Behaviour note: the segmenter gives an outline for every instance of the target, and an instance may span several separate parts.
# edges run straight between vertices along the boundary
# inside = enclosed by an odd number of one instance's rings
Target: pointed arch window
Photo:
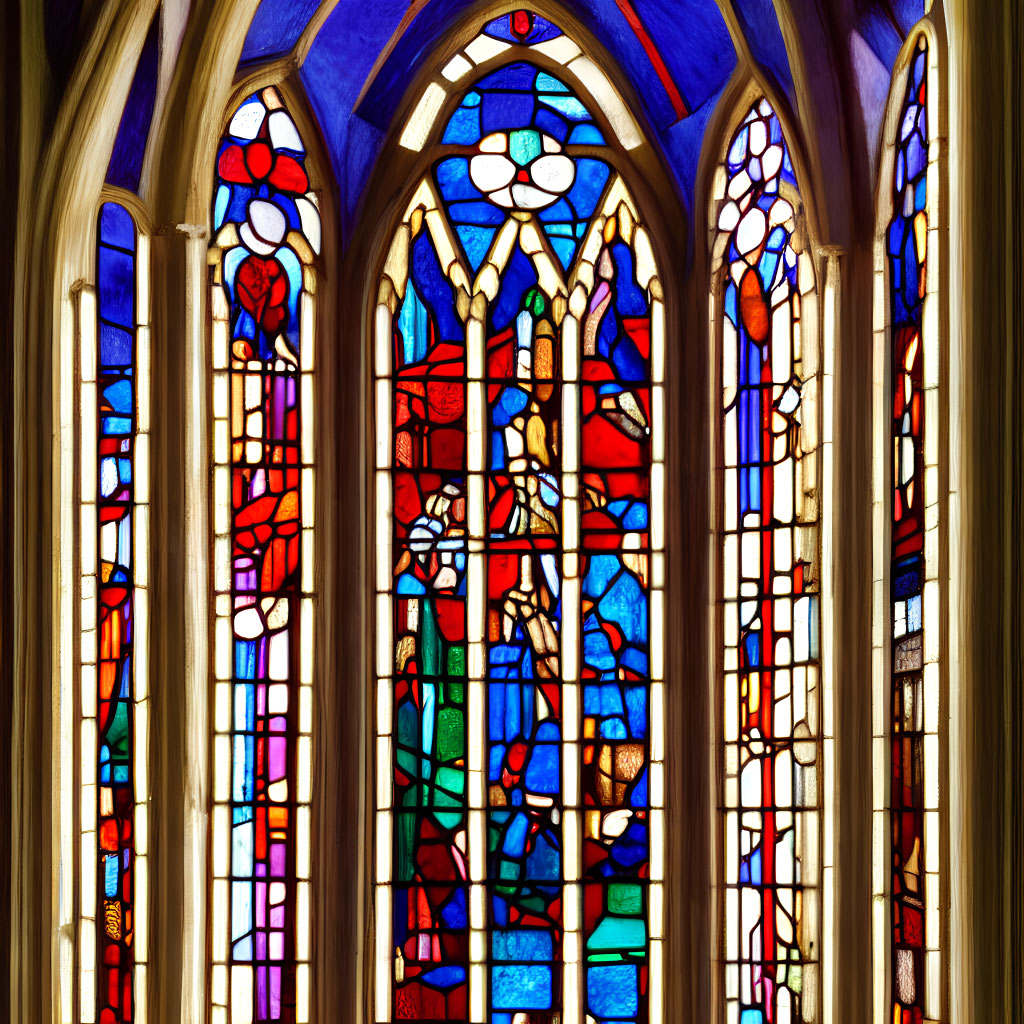
[[[428,172],[405,205],[379,280],[374,316],[376,600],[375,1020],[564,1021],[661,1021],[663,864],[664,301],[649,235],[618,165],[618,142],[637,130],[616,97],[612,140],[594,115],[595,89],[588,98],[570,83],[596,67],[588,61],[566,77],[547,70],[552,59],[585,61],[578,46],[542,17],[522,11],[495,20],[443,70],[449,80],[461,79],[477,61],[504,54],[508,61],[468,86],[441,131]],[[429,137],[415,120],[432,105],[430,85],[400,139],[414,149]]]
[[[78,819],[80,850],[77,1020],[106,1024],[145,1020],[149,927],[149,783],[149,434],[150,392],[148,236],[139,229],[129,207],[112,196],[101,204],[97,221],[96,288],[84,287],[78,292],[80,436],[79,516],[80,796]],[[75,812],[70,806],[64,818],[66,836]]]
[[[317,196],[310,188],[302,139],[277,89],[267,88],[244,99],[231,116],[217,159],[210,297],[213,431],[213,585],[214,589],[213,784],[210,1001],[213,1022],[310,1020],[310,893],[314,608],[314,306],[320,227]]]
[[[815,313],[815,281],[799,188],[780,120],[766,98],[750,105],[729,143],[714,207],[714,305],[719,311],[718,543],[720,668],[720,755],[722,768],[722,908],[726,1019],[749,1024],[818,1020],[819,900],[822,711],[819,627],[820,534],[818,443],[819,429],[820,358]]]
[[[875,918],[875,1019],[907,1024],[943,1019],[942,938],[943,722],[949,668],[943,656],[945,613],[942,591],[946,500],[942,492],[944,463],[943,354],[939,307],[939,154],[936,44],[927,21],[912,33],[893,80],[880,191],[878,295],[875,343],[876,381],[884,382],[885,406],[878,410],[875,423],[884,425],[875,475],[876,563],[884,567],[876,590],[875,771],[882,784],[876,786],[874,889],[878,909]]]

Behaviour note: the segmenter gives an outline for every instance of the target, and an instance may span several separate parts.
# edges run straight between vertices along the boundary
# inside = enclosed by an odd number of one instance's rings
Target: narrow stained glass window
[[[215,245],[212,262],[213,494],[215,618],[213,727],[212,970],[210,979],[213,1022],[309,1021],[311,731],[313,708],[313,325],[316,255],[321,244],[318,206],[307,177],[303,142],[277,91],[269,87],[239,104],[219,148],[213,218]]]
[[[928,792],[927,776],[937,777],[939,677],[938,652],[935,642],[937,601],[928,600],[938,589],[937,544],[926,544],[926,535],[938,537],[938,503],[934,453],[928,462],[929,439],[936,439],[938,358],[925,324],[929,222],[934,198],[929,196],[928,48],[923,36],[911,60],[895,143],[895,163],[892,187],[893,215],[887,238],[890,281],[891,435],[892,458],[890,584],[891,665],[889,695],[889,723],[891,730],[891,1007],[885,1018],[897,1024],[921,1024],[925,1018],[938,1017],[937,994],[926,1001],[926,957],[937,959],[938,929],[926,926],[938,904],[938,851],[925,847],[926,815],[937,808],[938,792]]]
[[[97,291],[80,295],[81,425],[81,782],[81,861],[80,1020],[108,1024],[145,1020],[145,972],[148,925],[148,679],[148,433],[149,427],[148,248],[130,213],[117,202],[104,202],[98,218]]]
[[[523,10],[490,22],[480,39],[508,50],[509,63],[469,86],[444,129],[431,172],[415,189],[387,255],[375,310],[377,743],[376,762],[376,1021],[462,1020],[508,1024],[660,1021],[663,852],[664,305],[650,240],[602,131],[584,102],[560,79],[530,61],[532,46],[570,45],[552,23]]]
[[[723,263],[717,300],[721,313],[720,559],[722,664],[721,745],[724,773],[724,889],[725,995],[731,1020],[749,1024],[791,1024],[817,1017],[819,748],[820,733],[817,458],[819,369],[818,344],[809,315],[814,285],[798,188],[779,119],[764,98],[750,109],[730,142],[724,170],[725,192],[717,209],[718,247]]]

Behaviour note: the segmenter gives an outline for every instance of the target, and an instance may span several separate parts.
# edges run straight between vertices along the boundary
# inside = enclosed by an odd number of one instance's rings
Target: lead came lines
[[[320,243],[319,212],[304,166],[305,149],[276,89],[268,88],[244,100],[234,113],[219,149],[215,198],[212,290],[214,597],[214,772],[211,1002],[214,1022],[309,1020],[310,808],[312,780],[314,493],[313,321],[316,281],[313,266]]]
[[[818,753],[820,729],[818,703],[817,495],[817,342],[808,310],[813,307],[813,276],[798,233],[796,182],[776,115],[764,99],[752,107],[731,141],[717,220],[720,235],[717,251],[724,260],[722,359],[724,528],[721,553],[724,594],[725,920],[725,994],[730,1017],[746,1024],[784,1024],[815,1019],[817,1011]]]
[[[410,200],[385,262],[375,315],[377,515],[377,1019],[460,1019],[520,1024],[556,1013],[565,1021],[660,1019],[661,920],[663,864],[662,678],[664,314],[650,243],[625,189],[602,160],[573,151],[574,140],[605,144],[585,108],[555,76],[515,61],[472,85],[444,131],[444,154]],[[550,23],[530,15],[494,21],[485,31],[530,41],[559,35]],[[443,775],[444,805],[406,802],[412,784],[436,795]],[[593,667],[586,643],[596,641],[607,654]]]

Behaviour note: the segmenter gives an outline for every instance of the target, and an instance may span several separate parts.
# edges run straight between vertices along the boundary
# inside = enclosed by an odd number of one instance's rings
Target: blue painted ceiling
[[[320,0],[262,0],[250,26],[242,51],[241,64],[247,65],[285,55],[294,47],[310,19],[320,5]]]
[[[358,3],[341,1],[324,24],[301,70],[302,80],[327,142],[342,198],[344,222],[350,223],[392,119],[411,81],[426,60],[431,60],[445,34],[464,17],[473,0],[431,0],[409,21],[384,62],[369,81],[377,56],[389,45],[409,7],[407,0],[378,0],[371,20]],[[714,104],[736,64],[736,55],[726,26],[716,5],[708,0],[633,0],[631,5],[687,107],[688,116],[680,118],[650,56],[616,0],[594,0],[567,4],[583,24],[601,41],[633,87],[685,196],[691,192],[704,129]],[[680,22],[687,26],[686,36],[679,32]],[[282,0],[263,0],[263,7]]]
[[[425,61],[445,61],[448,55],[438,51],[447,33],[465,18],[475,0],[373,0],[371,11],[361,0],[340,0],[316,37],[300,75],[328,148],[341,197],[343,226],[347,233],[395,113]],[[716,0],[564,0],[565,4],[607,50],[639,98],[640,112],[651,128],[688,206],[690,202],[705,127],[738,59]],[[246,69],[290,52],[319,4],[314,0],[262,0],[245,43],[241,63]],[[772,0],[732,0],[752,57],[792,101],[793,80]],[[887,66],[891,66],[908,29],[923,15],[924,0],[853,0],[854,23],[870,47]],[[664,80],[667,75],[686,108],[683,118]],[[392,47],[379,67],[377,57]]]

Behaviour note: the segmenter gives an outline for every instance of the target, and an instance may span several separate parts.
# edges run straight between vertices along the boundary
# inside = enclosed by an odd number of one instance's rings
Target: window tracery
[[[814,271],[807,248],[799,190],[780,121],[766,98],[751,106],[728,145],[723,191],[716,213],[719,277],[721,427],[718,483],[722,514],[719,543],[721,659],[721,752],[723,773],[725,999],[729,1018],[747,1024],[777,1024],[817,1019],[821,773],[819,446],[820,344],[813,327]]]
[[[663,851],[664,307],[649,236],[589,109],[561,80],[511,53],[510,62],[472,85],[444,128],[439,158],[408,204],[384,265],[375,314],[377,684],[376,1019],[512,1021],[660,1020]],[[554,25],[520,11],[488,25],[483,35],[528,46],[564,38]]]
[[[586,105],[557,77],[527,61],[518,62],[516,67],[528,81],[525,88],[497,88],[504,98],[513,93],[531,96],[536,109],[526,125],[459,135],[453,118],[446,127],[442,145],[445,147],[445,156],[436,162],[408,208],[400,231],[405,231],[406,265],[404,268],[397,263],[391,268],[396,278],[390,283],[396,294],[400,292],[399,279],[406,274],[406,295],[390,296],[379,305],[388,307],[397,341],[390,358],[406,360],[408,367],[430,363],[436,340],[443,332],[438,326],[444,315],[425,296],[440,281],[451,291],[453,305],[448,313],[462,325],[451,333],[456,342],[460,329],[464,352],[461,369],[457,359],[442,359],[417,382],[413,373],[406,379],[413,384],[422,384],[425,392],[417,397],[426,409],[430,406],[430,386],[450,388],[445,402],[453,395],[450,385],[463,388],[461,416],[452,424],[426,423],[432,413],[424,414],[422,428],[413,445],[422,443],[424,453],[447,428],[448,436],[441,446],[450,445],[452,433],[463,432],[463,452],[458,468],[464,476],[463,492],[447,492],[455,466],[441,466],[439,490],[424,489],[422,482],[428,473],[420,473],[421,481],[414,481],[415,502],[442,523],[441,535],[446,539],[461,537],[463,547],[449,545],[447,554],[440,554],[432,584],[442,590],[441,597],[457,596],[444,593],[445,588],[437,581],[450,578],[450,568],[458,585],[467,582],[474,564],[480,567],[478,593],[484,598],[485,615],[479,624],[478,640],[470,639],[472,615],[466,610],[466,635],[462,638],[465,682],[461,703],[457,695],[436,695],[436,709],[439,717],[446,710],[463,715],[465,768],[466,845],[468,850],[472,833],[485,837],[483,873],[473,873],[471,860],[465,850],[465,890],[467,894],[465,912],[466,1013],[536,1013],[536,1007],[510,1008],[508,999],[518,999],[534,982],[522,987],[522,978],[534,979],[544,974],[532,969],[547,966],[552,1006],[559,1001],[567,1002],[566,1014],[569,1020],[574,1012],[601,1019],[600,1014],[634,1012],[634,1004],[622,1003],[611,1008],[604,1001],[612,989],[602,984],[602,973],[607,966],[626,967],[630,975],[625,990],[638,992],[634,1013],[642,1014],[645,998],[655,1007],[657,998],[657,974],[660,968],[657,967],[662,942],[660,929],[660,883],[652,854],[645,886],[617,880],[615,882],[596,882],[586,875],[587,852],[603,847],[603,855],[614,846],[616,836],[604,834],[603,823],[614,812],[625,812],[627,824],[623,827],[626,835],[646,814],[648,832],[663,828],[653,791],[655,776],[661,773],[660,759],[655,755],[660,748],[651,724],[640,729],[629,705],[628,686],[638,682],[627,674],[636,667],[629,664],[633,648],[642,648],[645,642],[649,657],[647,677],[638,685],[648,688],[646,715],[653,715],[654,704],[661,696],[660,679],[655,677],[656,655],[653,649],[660,643],[654,636],[653,624],[659,614],[654,608],[662,600],[659,585],[654,583],[663,569],[656,539],[657,511],[653,499],[634,501],[616,511],[610,499],[612,483],[626,475],[626,467],[603,462],[609,457],[609,449],[600,442],[592,442],[590,450],[594,462],[587,463],[587,424],[592,437],[604,438],[608,434],[621,441],[617,434],[627,436],[630,461],[648,459],[650,466],[646,485],[641,479],[636,490],[642,491],[645,485],[654,493],[660,486],[653,481],[664,471],[661,462],[652,454],[658,448],[658,433],[652,429],[664,415],[660,378],[654,379],[659,350],[664,361],[664,306],[644,225],[638,223],[638,209],[617,174],[615,161],[606,161],[599,151],[623,142],[621,132],[606,131],[590,116]],[[234,136],[225,147],[238,146],[241,157],[235,153],[221,166],[226,191],[218,189],[213,217],[224,230],[217,239],[217,259],[225,261],[218,264],[218,273],[224,275],[214,288],[214,345],[220,344],[221,337],[227,339],[229,361],[223,365],[215,363],[220,380],[229,382],[226,392],[215,382],[213,395],[214,408],[227,414],[219,415],[214,437],[215,450],[223,451],[222,438],[226,438],[231,457],[217,462],[217,470],[233,465],[236,443],[241,442],[247,454],[251,436],[248,434],[249,419],[257,407],[233,404],[235,372],[242,379],[243,371],[234,364],[243,362],[248,376],[249,362],[257,362],[257,358],[249,358],[255,353],[240,348],[236,353],[230,343],[242,339],[235,336],[235,317],[239,308],[257,321],[257,335],[261,331],[270,338],[280,325],[275,326],[274,317],[299,324],[299,331],[304,334],[308,330],[312,337],[313,290],[316,284],[311,268],[315,262],[315,250],[319,247],[319,223],[314,195],[296,186],[297,177],[288,187],[282,177],[269,190],[270,206],[278,205],[273,189],[278,189],[278,193],[294,203],[294,216],[290,208],[283,215],[287,221],[287,239],[278,238],[277,216],[255,204],[268,198],[258,188],[248,197],[245,212],[232,219],[231,209],[242,189],[258,184],[261,156],[254,165],[245,151],[248,144],[258,140],[231,133]],[[539,959],[528,959],[525,955],[513,956],[509,950],[522,954],[522,938],[502,937],[496,942],[493,922],[497,886],[492,883],[489,872],[496,871],[501,878],[503,866],[513,863],[517,870],[526,870],[527,857],[509,858],[499,840],[513,827],[517,812],[494,809],[516,807],[509,795],[518,786],[524,795],[530,789],[527,765],[535,754],[544,755],[546,745],[559,750],[557,793],[544,793],[542,795],[551,797],[551,813],[536,834],[557,836],[562,845],[557,853],[563,875],[557,879],[541,879],[541,882],[558,881],[548,888],[558,888],[560,902],[554,913],[547,915],[547,932],[553,949],[548,965]],[[763,951],[766,934],[763,920],[754,929],[759,935],[749,946],[750,955],[746,961],[738,954],[740,991],[746,983],[753,993],[760,986],[763,1005],[747,1005],[741,997],[737,1002],[742,1014],[757,1011],[763,1020],[809,1019],[810,1010],[794,1010],[798,1003],[807,1004],[814,986],[807,980],[815,969],[813,957],[803,957],[802,931],[807,936],[818,927],[813,916],[814,887],[795,880],[791,886],[793,914],[778,891],[786,886],[779,875],[773,897],[775,915],[794,920],[800,917],[806,924],[795,924],[790,944],[781,939],[783,928],[775,928],[771,938],[779,951],[776,960],[769,968],[766,955],[757,968],[758,957],[753,954],[759,943]],[[519,643],[519,652],[537,661],[530,670],[536,673],[527,685],[535,688],[535,694],[543,694],[539,664],[546,663],[557,675],[559,710],[547,718],[537,716],[532,735],[526,735],[528,729],[506,736],[503,732],[492,732],[492,723],[487,719],[478,734],[480,767],[475,770],[486,773],[479,803],[473,803],[469,743],[474,731],[469,712],[473,683],[479,683],[477,708],[488,708],[496,689],[495,670],[490,661],[494,646],[515,647],[504,634],[506,619],[512,622],[512,639]],[[308,984],[309,984],[308,960],[298,958],[304,941],[308,950],[308,923],[305,941],[300,935],[301,920],[309,916],[290,891],[286,893],[287,913],[294,908],[297,926],[294,958],[285,957],[282,978],[295,969],[293,990],[272,980],[279,960],[268,953],[266,959],[252,961],[253,978],[251,1001],[257,1019],[270,1019],[294,998],[296,1006],[308,1005]],[[610,704],[615,713],[608,712],[602,692],[599,703],[588,703],[588,687],[592,700],[607,682],[604,672],[595,670],[599,660],[588,661],[588,654],[595,656],[587,641],[603,644],[611,636],[609,621],[601,614],[601,603],[608,597],[608,591],[626,580],[627,590],[637,581],[642,605],[646,605],[647,624],[628,623],[612,618],[610,625],[617,631],[622,650],[612,650],[621,705]],[[102,921],[98,932],[102,942],[104,929],[119,913],[122,924],[118,1003],[100,1007],[111,1013],[127,1011],[133,998],[130,978],[126,980],[123,967],[133,957],[139,966],[136,971],[145,972],[144,946],[130,947],[134,940],[126,925],[132,901],[126,895],[139,884],[126,869],[111,892],[108,872],[104,872],[97,891],[98,896],[117,902],[119,891],[125,895],[119,908]],[[893,935],[891,976],[893,980],[894,1002],[911,1014],[906,1020],[915,1022],[924,1013],[922,991],[926,988],[915,942]],[[805,389],[806,379],[783,391],[771,418],[778,412],[786,423],[784,430],[769,429],[760,440],[767,446],[769,436],[773,447],[785,436],[787,446],[796,434],[802,447],[810,430],[803,418],[812,390]],[[242,1006],[250,1001],[249,989],[243,980],[247,962],[238,959],[240,981],[236,990],[234,968],[231,966],[234,950],[212,966],[211,989],[217,1013],[223,1013],[223,1019],[235,1019],[231,1005]],[[218,862],[224,873],[213,883],[215,889],[224,881],[234,899],[234,882],[245,880],[235,877],[235,839],[224,842],[224,836],[230,836],[235,828],[235,791],[232,781],[230,798],[218,799],[214,852],[221,858]],[[443,947],[447,930],[458,932],[460,928],[442,915],[428,919],[433,908],[429,891],[424,899],[427,907],[406,907],[407,934],[417,934],[417,951],[420,943],[420,935],[425,932],[430,939],[431,955],[433,953],[433,942],[438,937]],[[528,556],[519,555],[511,584],[493,598],[489,594],[490,580],[498,576],[499,545],[513,538],[529,537]],[[225,705],[223,683],[231,683],[228,693],[244,680],[217,676],[215,716],[218,724],[230,721],[230,728],[217,725],[218,739],[244,740],[245,728],[239,728],[238,708],[233,698]],[[275,258],[284,269],[283,275],[264,267],[266,280],[236,280],[236,286],[226,283],[229,273],[237,273],[238,265],[229,270],[225,253],[236,247],[243,247],[248,251],[240,258],[243,262],[253,255],[270,265]],[[749,283],[744,295],[744,276],[738,280],[732,316],[726,311],[735,332],[761,330],[760,313]],[[227,596],[235,602],[239,595],[234,573],[231,584],[217,595],[217,654],[222,657],[224,634],[218,631],[225,620],[231,627],[231,643],[236,651],[239,639],[246,639],[237,632],[237,617],[243,609],[237,603],[226,605],[220,598]],[[600,348],[607,320],[614,316],[623,338],[649,363],[648,377],[632,376],[633,369],[624,369],[633,354],[614,353],[616,345],[606,346],[607,351]],[[507,42],[512,46],[532,46],[559,38],[557,28],[553,37],[532,37],[530,33],[546,31],[544,19],[520,22],[516,28],[500,27],[484,34],[490,39],[501,38],[501,32],[509,35]],[[918,816],[907,831],[916,843],[917,850],[925,831],[922,823],[926,811],[936,811],[937,796],[925,798],[916,776],[911,777],[911,798],[905,810]],[[813,650],[817,611],[814,592],[804,594],[807,612],[802,624],[792,626],[806,634],[806,659],[792,658],[797,669],[805,662],[809,680],[815,671]],[[290,719],[285,731],[289,740],[288,756],[296,758],[296,763],[308,757],[308,747],[300,754],[303,740],[309,737],[311,726],[303,733],[298,721],[312,722],[293,702],[286,714]],[[914,209],[914,217],[900,229],[912,236],[919,279],[926,277],[925,244],[921,240],[932,227],[927,221],[919,228],[921,210]],[[411,970],[412,957],[393,955],[397,947],[391,936],[392,945],[388,950],[390,969],[389,984],[393,990],[401,983],[411,988],[411,978],[424,976]],[[291,166],[282,156],[288,156],[302,169],[301,140],[296,147],[281,142],[280,134],[275,142],[271,126],[266,127],[271,165]],[[311,434],[297,440],[301,451],[300,506],[307,494],[312,496]],[[301,409],[299,420],[305,420],[304,385],[311,380],[312,365],[290,363],[292,375],[299,383],[295,407]],[[309,797],[305,801],[294,797],[290,806],[294,812],[290,819],[297,831],[309,837]],[[811,760],[801,761],[797,754],[816,742],[813,734],[792,736],[793,768],[798,776],[802,769],[814,768]],[[304,669],[290,664],[288,686],[296,685],[300,700],[311,701],[311,674],[303,675]],[[755,888],[753,857],[744,855],[738,861],[736,889]],[[295,275],[287,254],[277,255],[281,248],[293,247],[298,263],[302,297],[295,309],[290,307]],[[304,522],[299,560],[294,565],[301,576],[307,572],[304,555],[314,549],[311,522]],[[639,757],[640,770],[648,772],[649,804],[645,808],[632,801],[638,786],[635,760]],[[508,365],[499,374],[490,361],[506,356],[495,354],[490,345],[503,334],[509,334]],[[762,275],[762,299],[767,295],[769,336],[776,330],[774,290],[767,287],[762,272],[767,272],[758,260],[757,273]],[[910,505],[906,486],[924,489],[925,475],[906,481],[900,477],[894,489],[894,502]],[[390,501],[397,516],[399,489],[410,486],[405,478],[399,483],[399,454],[388,468],[392,475]],[[912,728],[907,737],[910,739],[910,761],[924,761],[927,728],[918,736]],[[261,356],[272,370],[265,371],[268,378],[287,368],[288,359],[275,344],[274,353]],[[417,650],[422,641],[424,602],[403,628],[414,637]],[[474,533],[470,522],[471,492],[474,488],[482,503],[482,525]],[[911,375],[911,406],[920,382],[913,378],[913,374],[907,364],[908,350],[903,352],[903,363],[892,365],[894,381],[900,374]],[[585,376],[588,356],[591,358],[593,371],[602,360],[606,368],[611,367],[614,379],[594,378],[594,382]],[[618,566],[614,580],[593,575],[600,559],[615,559]],[[421,697],[409,696],[415,687],[409,687],[401,696],[395,688],[394,722],[400,696],[415,706],[420,719],[425,714]],[[308,611],[312,623],[312,590],[301,586],[296,591],[300,613]],[[399,741],[397,726],[393,726],[395,750],[414,757],[421,752],[422,739],[410,746]],[[610,538],[625,539],[628,544],[640,544],[612,555],[599,549]],[[135,490],[129,499],[139,510],[134,520],[143,519],[145,501],[137,484],[140,474],[133,470]],[[501,677],[502,699],[507,699],[509,689],[522,696],[524,680]],[[513,471],[513,448],[517,442],[529,456],[524,472]],[[545,130],[538,118],[540,112],[562,118],[565,130]],[[602,932],[615,932],[618,945],[610,951],[599,943],[591,948],[591,941]],[[484,96],[477,103],[463,103],[457,110],[463,124],[473,121],[472,107],[482,108]],[[83,1013],[95,980],[89,978],[84,968],[80,979]],[[812,519],[793,515],[794,536],[802,531],[805,538],[813,526]],[[236,934],[233,916],[231,921],[216,920],[215,927],[225,925],[228,937],[221,951],[235,944]],[[726,476],[732,468],[740,480],[744,470],[755,471],[766,460],[759,460],[758,464],[741,462],[726,467]],[[411,538],[413,528],[424,523],[412,520],[404,537],[413,556],[409,564],[414,569],[418,559]],[[132,870],[141,870],[141,878],[145,879],[145,846],[137,846]],[[134,843],[145,835],[139,808],[134,811]],[[501,770],[496,780],[491,778],[491,759],[494,750],[500,750]],[[83,629],[89,624],[86,611],[89,584],[83,571]],[[482,353],[478,375],[472,375],[469,364],[471,351]],[[237,509],[228,512],[215,494],[215,508],[222,517],[227,514],[235,526]],[[649,319],[646,356],[639,338],[645,327],[631,321]],[[722,222],[719,227],[723,232],[733,231],[736,236],[736,251],[741,256],[738,224],[731,227]],[[304,891],[308,900],[308,864],[294,891]],[[813,472],[814,451],[800,450],[809,474]],[[415,286],[418,273],[430,276],[433,284],[421,290]],[[85,681],[90,663],[86,662],[89,640],[83,636],[82,661]],[[905,865],[897,868],[896,875],[903,876],[908,859],[904,849],[893,853]],[[470,466],[470,452],[477,444],[481,454],[477,470]],[[785,265],[785,246],[775,253],[769,239],[762,252],[779,256]],[[902,419],[898,424],[894,413],[893,436],[907,437]],[[234,744],[230,747],[230,776],[234,780],[237,767]],[[308,789],[303,789],[300,769],[290,793],[309,793]],[[256,910],[253,911],[253,929],[258,932],[272,914],[261,920]],[[476,644],[480,672],[471,676],[473,645]],[[629,804],[621,806],[604,802],[622,790],[626,795],[620,799]],[[281,282],[287,280],[287,310],[282,315]],[[286,846],[299,841],[280,828],[278,836]],[[566,624],[574,600],[579,609],[578,622]],[[891,254],[893,278],[905,252]],[[586,353],[588,323],[593,324],[593,350]],[[893,822],[904,824],[908,814],[896,811],[893,797]],[[537,644],[529,626],[537,622],[544,644]],[[906,958],[907,942],[912,946],[913,985]],[[574,639],[577,649],[577,674],[573,676],[572,654],[569,652]],[[911,430],[917,446],[914,458],[920,457],[925,442]],[[897,760],[904,768],[908,762],[893,746],[893,771]],[[307,635],[298,641],[291,634],[290,647],[302,651]],[[495,788],[502,789],[506,804],[492,803]],[[143,587],[138,561],[135,567],[133,587]],[[625,769],[635,772],[629,777],[620,777],[621,760],[629,761]],[[772,527],[772,546],[778,552],[778,524]],[[457,190],[468,182],[475,194],[462,196]],[[571,878],[571,862],[576,857],[581,875]],[[522,755],[521,771],[514,772],[511,758]],[[389,372],[389,382],[400,378],[396,361]],[[795,414],[787,406],[795,393],[800,412]],[[804,254],[790,236],[799,267]],[[589,181],[596,199],[592,207],[584,185]],[[903,724],[924,721],[904,711]],[[935,961],[938,955],[937,947],[928,945],[928,960]],[[445,546],[435,537],[426,539],[441,553]],[[541,734],[541,727],[547,723],[555,725],[551,736]],[[241,408],[242,434],[232,433]],[[499,624],[497,641],[491,628],[493,611]],[[605,491],[594,490],[594,477],[602,477]],[[898,731],[902,727],[893,703],[893,727]],[[264,971],[266,996],[262,1003],[260,972]],[[505,406],[508,397],[514,405],[525,396],[522,409]],[[661,322],[661,341],[655,344],[656,322]],[[769,845],[785,833],[785,827],[776,828],[775,838],[769,840]],[[761,863],[761,889],[770,887],[765,883],[764,861]],[[553,539],[552,555],[544,547],[542,540]],[[144,627],[135,612],[134,634]],[[476,82],[472,90],[487,92],[485,83]],[[800,284],[801,269],[797,269],[797,300],[803,286]],[[745,698],[750,712],[751,688],[748,686],[746,698],[741,695],[740,704]],[[99,489],[105,486],[103,470],[98,468]],[[89,884],[89,871],[83,868],[83,889]],[[894,700],[904,699],[895,695],[898,688],[903,695],[912,691],[894,686]],[[786,811],[775,802],[767,813]],[[894,681],[903,670],[893,661]],[[742,785],[740,786],[741,798],[734,807],[742,816]],[[735,595],[736,607],[741,607],[745,594]],[[477,995],[477,1009],[473,1010],[474,975]],[[744,656],[742,644],[735,644],[740,661]],[[215,770],[221,770],[224,763],[215,755]],[[134,1008],[139,1020],[144,1013],[144,1005]],[[426,460],[420,469],[428,468],[432,454],[422,456]],[[897,463],[902,457],[901,447],[894,447]],[[742,447],[741,432],[737,429],[737,451]],[[620,301],[620,286],[631,294]],[[85,403],[82,411],[82,424],[88,423]],[[445,987],[436,977],[431,983],[441,990]],[[911,418],[911,422],[929,422],[928,417]],[[575,785],[577,805],[572,805],[572,786]],[[88,950],[88,939],[81,939],[81,950]],[[118,468],[118,484],[133,483],[122,478]],[[643,942],[636,939],[640,929],[645,929]],[[574,454],[571,433],[574,430],[577,450]],[[529,748],[527,751],[513,750],[519,743]],[[268,786],[283,779],[267,777]],[[803,585],[814,575],[805,571]],[[397,423],[397,404],[390,414]],[[228,406],[216,404],[228,395]],[[647,504],[645,521],[639,506]],[[312,390],[308,391],[311,423]],[[611,735],[622,727],[626,736]],[[613,384],[618,390],[605,390],[603,385]],[[575,702],[576,728],[571,728]],[[94,382],[83,375],[83,383],[91,386]],[[750,664],[748,668],[766,669],[767,666]],[[791,324],[800,320],[791,310]],[[508,422],[499,422],[494,417],[507,416]],[[777,679],[779,665],[770,666]],[[475,927],[473,898],[477,894]],[[591,906],[587,898],[600,893]],[[397,680],[398,668],[388,667]],[[507,315],[502,330],[496,324]],[[463,568],[459,567],[459,552],[463,553]],[[893,629],[899,630],[900,623],[897,615]],[[94,578],[102,581],[106,568]],[[926,107],[927,101],[919,97],[919,106]],[[489,848],[494,835],[499,845]],[[110,576],[106,582],[125,582]],[[893,216],[894,232],[900,215]],[[397,765],[401,759],[398,753],[392,754]],[[88,865],[87,855],[83,854],[81,864]],[[262,100],[269,111],[272,100]],[[103,495],[96,502],[97,509],[103,504]],[[440,629],[440,614],[437,613],[436,629]],[[784,188],[780,190],[788,202],[790,198]],[[573,296],[582,296],[573,308]],[[541,440],[537,440],[537,425],[541,428]],[[221,609],[231,607],[230,614],[222,614]],[[480,483],[471,484],[472,478],[476,474]],[[812,862],[810,854],[805,857],[805,865]],[[470,327],[480,336],[470,337]],[[83,835],[88,821],[83,815]],[[637,293],[642,295],[642,302],[635,302]],[[763,118],[770,118],[770,112],[762,111]],[[132,860],[125,860],[122,851],[121,866]],[[223,809],[229,808],[230,814],[224,818]],[[100,460],[108,453],[98,450]],[[808,691],[813,691],[814,683],[808,682]],[[775,858],[774,868],[779,871],[779,861]],[[531,821],[544,817],[534,813]],[[90,298],[84,292],[86,309]],[[740,740],[735,741],[738,750],[743,746]],[[575,769],[567,767],[572,757]],[[575,898],[578,906],[572,910],[572,900]],[[643,274],[650,270],[650,276],[644,281]],[[96,382],[98,394],[104,386]],[[514,615],[507,614],[511,602]],[[136,915],[144,915],[144,908],[136,911]],[[572,1005],[583,1007],[580,1011],[571,1009]],[[479,404],[474,410],[472,395]],[[579,636],[573,637],[572,630],[577,628]],[[274,929],[266,924],[268,936]],[[445,650],[445,667],[450,649]],[[501,973],[506,967],[511,968],[503,977]],[[813,281],[806,294],[813,293]],[[575,782],[571,778],[573,770],[577,772]],[[799,211],[799,201],[791,203]],[[736,384],[738,396],[743,386]],[[552,564],[556,565],[553,573],[548,573]],[[635,631],[627,636],[627,626]],[[573,828],[576,836],[575,847],[572,838]],[[773,603],[777,600],[772,584]],[[441,792],[443,787],[435,786],[435,792]],[[581,107],[584,117],[576,116]],[[267,677],[267,681],[272,685],[276,680]],[[575,560],[575,575],[570,572]],[[111,691],[96,690],[102,699],[102,693]],[[87,786],[88,774],[82,771]],[[923,699],[915,697],[922,708]],[[85,717],[103,718],[103,714]],[[812,725],[808,725],[808,733],[813,733]],[[618,827],[619,819],[615,819],[613,827]],[[620,960],[610,960],[608,957],[618,956]],[[773,129],[766,129],[769,139]],[[651,450],[643,455],[645,445]],[[597,671],[592,678],[587,671]],[[226,534],[217,533],[220,541]],[[767,176],[762,163],[761,174]],[[468,74],[470,66],[460,73]],[[476,301],[484,295],[483,304]],[[893,636],[895,642],[904,636]],[[644,748],[639,754],[633,748]],[[530,930],[524,925],[518,931]],[[474,541],[482,546],[474,549]],[[126,694],[118,693],[118,701]],[[643,768],[646,758],[650,766]],[[897,898],[893,886],[894,905]],[[812,565],[812,559],[807,560],[807,566]],[[102,977],[103,969],[95,977]]]
[[[213,775],[210,998],[213,1022],[310,1020],[310,915],[314,606],[314,302],[321,227],[317,199],[308,182],[305,147],[277,89],[266,88],[244,100],[233,113],[218,152],[213,217],[211,340],[213,430],[213,562],[214,604]]]

